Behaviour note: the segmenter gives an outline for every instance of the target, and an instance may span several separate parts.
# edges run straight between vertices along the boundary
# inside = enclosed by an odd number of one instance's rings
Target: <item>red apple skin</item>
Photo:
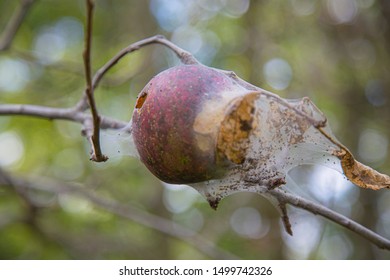
[[[175,184],[189,184],[222,177],[228,164],[217,160],[217,151],[202,148],[194,130],[194,123],[207,102],[215,102],[222,98],[221,94],[236,90],[241,87],[226,75],[214,69],[201,65],[181,65],[163,71],[152,79],[139,95],[132,119],[133,138],[141,160],[154,175],[165,182]],[[217,141],[212,139],[209,141]]]

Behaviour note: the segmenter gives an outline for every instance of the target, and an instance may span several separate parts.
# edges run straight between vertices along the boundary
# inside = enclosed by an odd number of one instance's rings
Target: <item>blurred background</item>
[[[258,195],[246,193],[236,194],[223,200],[216,211],[212,210],[200,195],[190,187],[166,185],[154,178],[138,160],[126,155],[114,155],[104,164],[89,161],[89,142],[80,134],[81,126],[75,123],[16,116],[0,116],[0,169],[17,179],[35,185],[35,190],[22,191],[8,186],[7,180],[0,181],[0,259],[203,259],[233,257],[247,259],[390,259],[390,252],[378,249],[363,238],[333,223],[304,211],[288,207],[294,236],[285,234],[278,211],[270,202]],[[389,139],[390,130],[390,2],[385,0],[290,0],[282,1],[260,0],[175,0],[121,1],[97,0],[95,6],[92,60],[95,71],[127,45],[152,35],[161,34],[192,53],[204,64],[236,72],[243,79],[286,98],[309,97],[325,113],[337,138],[351,150],[358,160],[390,175]],[[85,1],[65,1],[41,0],[34,3],[9,49],[0,53],[0,103],[17,103],[70,108],[79,100],[85,87],[82,56],[84,35]],[[339,212],[390,239],[390,191],[362,190],[352,185],[339,174],[327,168],[303,166],[291,171],[297,192]],[[124,121],[130,120],[137,94],[152,77],[161,71],[179,63],[172,53],[163,46],[152,45],[130,54],[108,73],[95,93],[99,113]],[[138,214],[126,218],[95,203],[93,199],[72,192],[44,190],[60,184],[77,186],[105,199],[130,208],[122,210]],[[0,0],[0,34],[21,1]]]

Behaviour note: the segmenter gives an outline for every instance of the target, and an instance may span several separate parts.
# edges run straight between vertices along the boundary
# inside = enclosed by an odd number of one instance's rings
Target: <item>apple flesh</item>
[[[226,172],[236,165],[242,164],[245,160],[245,154],[249,144],[249,138],[255,125],[254,119],[255,109],[254,102],[258,97],[258,93],[249,91],[239,85],[227,75],[215,69],[202,65],[181,65],[166,70],[154,77],[140,93],[137,100],[132,119],[132,131],[135,144],[141,160],[152,173],[164,182],[176,184],[187,184],[200,182],[223,177]]]

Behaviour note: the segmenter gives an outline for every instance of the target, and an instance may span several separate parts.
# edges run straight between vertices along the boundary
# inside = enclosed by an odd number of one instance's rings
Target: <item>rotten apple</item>
[[[229,170],[233,167],[244,162],[249,143],[249,138],[255,124],[254,118],[255,110],[254,102],[258,97],[258,93],[249,91],[241,86],[233,79],[221,71],[202,65],[182,65],[171,68],[162,72],[153,78],[140,93],[137,100],[132,119],[132,131],[135,144],[141,160],[154,175],[165,182],[179,184],[187,184],[205,181],[222,177]]]

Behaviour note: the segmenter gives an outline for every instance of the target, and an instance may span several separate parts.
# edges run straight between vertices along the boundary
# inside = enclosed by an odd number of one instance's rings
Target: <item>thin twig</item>
[[[31,7],[34,2],[34,0],[22,0],[20,4],[11,17],[2,34],[0,40],[0,51],[2,51],[6,50],[10,47],[15,36],[24,19]]]
[[[286,203],[282,201],[279,201],[278,207],[279,207],[281,213],[281,217],[285,230],[288,234],[292,236],[293,234],[292,228],[288,214],[286,206]]]
[[[91,160],[98,162],[102,162],[107,161],[108,157],[102,154],[100,143],[100,119],[94,97],[94,89],[92,84],[91,63],[91,54],[92,32],[93,13],[94,5],[93,0],[86,0],[87,15],[87,19],[85,35],[85,49],[83,53],[85,72],[86,84],[87,82],[85,93],[90,107],[93,120],[92,135],[87,135],[87,136],[91,143],[92,149],[91,156]]]
[[[28,180],[13,176],[0,170],[0,183],[4,181],[8,182],[12,181],[12,184],[4,184],[5,186],[12,187],[18,186],[19,188],[45,191],[56,194],[71,193],[79,197],[88,201],[97,207],[105,210],[118,216],[137,223],[165,234],[172,237],[183,241],[192,246],[207,256],[216,259],[238,259],[238,257],[218,247],[212,242],[202,237],[197,233],[192,230],[174,222],[166,219],[146,212],[132,206],[128,203],[125,205],[109,199],[102,197],[91,191],[88,191],[86,187],[81,188],[73,184],[47,179],[32,179]]]
[[[166,46],[172,50],[180,59],[184,64],[198,64],[199,62],[188,52],[175,45],[168,40],[162,35],[157,35],[152,37],[144,39],[130,45],[119,52],[102,67],[97,71],[93,79],[93,88],[95,89],[98,85],[102,78],[106,73],[109,70],[122,59],[125,55],[137,50],[145,46],[152,44],[161,44]]]
[[[275,197],[279,201],[283,202],[308,211],[316,215],[320,215],[350,230],[354,232],[368,240],[382,249],[390,250],[390,240],[387,239],[374,232],[358,223],[342,215],[326,207],[310,201],[301,197],[286,192],[280,189],[274,189],[269,191],[269,194]]]

